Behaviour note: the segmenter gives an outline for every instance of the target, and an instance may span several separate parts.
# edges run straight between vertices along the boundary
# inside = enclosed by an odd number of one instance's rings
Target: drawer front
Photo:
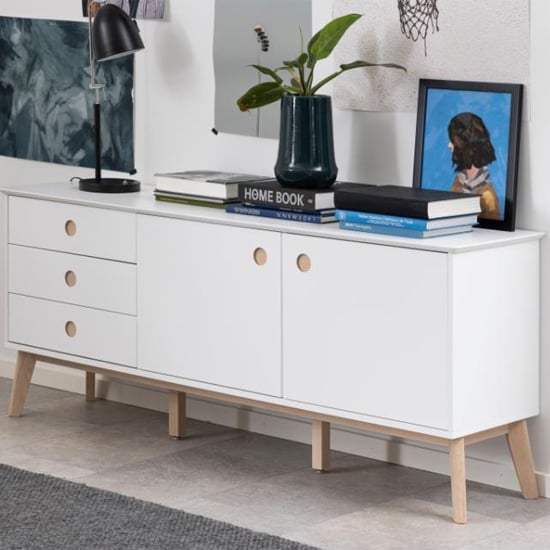
[[[103,258],[135,263],[136,251],[135,226],[135,214],[55,202],[17,197],[9,197],[9,224],[8,235],[9,243]]]
[[[10,342],[78,356],[132,367],[136,367],[136,318],[132,316],[75,306],[12,294],[10,294],[8,304],[9,309],[8,338]]]
[[[9,245],[8,280],[8,292],[18,294],[133,315],[136,313],[136,265],[132,264],[13,245]]]

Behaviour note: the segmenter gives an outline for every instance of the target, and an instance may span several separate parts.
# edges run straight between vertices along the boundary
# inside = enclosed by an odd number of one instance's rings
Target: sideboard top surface
[[[142,185],[141,192],[117,194],[85,192],[78,190],[77,183],[65,182],[66,183],[34,184],[12,187],[2,187],[0,191],[7,195],[46,200],[152,215],[257,229],[300,235],[312,236],[342,240],[418,249],[447,253],[457,253],[498,246],[503,246],[542,238],[544,233],[519,229],[512,232],[476,228],[470,233],[423,239],[417,239],[348,231],[340,229],[337,223],[321,224],[314,224],[227,213],[220,209],[184,205],[155,200],[152,185]]]

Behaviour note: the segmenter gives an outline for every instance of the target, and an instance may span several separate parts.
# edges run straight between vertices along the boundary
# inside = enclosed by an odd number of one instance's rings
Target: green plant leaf
[[[392,63],[373,63],[371,62],[358,60],[351,63],[345,64],[340,64],[340,70],[333,73],[322,80],[312,87],[311,94],[313,95],[323,86],[344,72],[348,70],[364,67],[372,67],[377,66],[387,68],[400,69],[406,72],[406,68],[400,65]]]
[[[353,13],[336,18],[326,25],[312,37],[308,44],[307,48],[309,55],[308,67],[312,67],[316,61],[328,57],[350,26],[363,15]]]
[[[283,82],[283,79],[273,70],[267,67],[259,65],[253,64],[252,63],[251,67],[253,67],[263,74],[269,76],[274,80],[279,83],[279,84]]]
[[[358,60],[351,63],[343,64],[340,65],[341,70],[344,71],[362,67],[373,67],[375,66],[389,68],[400,69],[406,72],[406,68],[400,65],[392,63],[377,63],[365,61]]]
[[[306,62],[308,58],[308,54],[304,52],[303,51],[297,58],[293,60],[283,61],[283,65],[286,67],[291,68],[296,68],[304,65]]]
[[[278,82],[264,82],[254,86],[251,88],[237,100],[237,106],[242,111],[247,111],[251,109],[258,108],[278,101],[285,92],[285,88]]]
[[[287,93],[294,95],[303,95],[302,90],[299,88],[293,86],[289,86],[287,85],[283,87],[284,92]]]

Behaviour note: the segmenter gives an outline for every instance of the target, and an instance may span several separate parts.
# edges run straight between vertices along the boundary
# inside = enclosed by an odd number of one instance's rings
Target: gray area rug
[[[174,509],[42,474],[37,474],[0,464],[0,550],[103,550],[110,549],[155,550],[190,549],[219,550],[312,550],[309,546]]]

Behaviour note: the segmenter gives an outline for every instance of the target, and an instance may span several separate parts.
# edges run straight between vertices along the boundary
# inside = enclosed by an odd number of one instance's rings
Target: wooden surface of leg
[[[36,360],[34,356],[28,353],[19,351],[17,355],[16,366],[11,392],[8,413],[8,417],[18,417],[22,414],[29,386],[34,370]]]
[[[95,373],[87,371],[86,372],[85,393],[86,397],[86,401],[95,401],[96,397],[95,388],[96,388],[95,381]]]
[[[174,390],[169,390],[169,435],[173,437],[182,438],[186,435],[186,393]]]
[[[312,424],[312,468],[321,471],[327,471],[330,467],[330,423],[313,419]]]
[[[539,496],[528,432],[527,421],[523,420],[509,425],[509,431],[507,435],[507,441],[523,496],[528,499],[535,499]]]
[[[456,523],[463,524],[467,521],[466,481],[465,472],[465,447],[463,438],[449,441],[450,465],[451,491],[453,512],[453,519]]]

